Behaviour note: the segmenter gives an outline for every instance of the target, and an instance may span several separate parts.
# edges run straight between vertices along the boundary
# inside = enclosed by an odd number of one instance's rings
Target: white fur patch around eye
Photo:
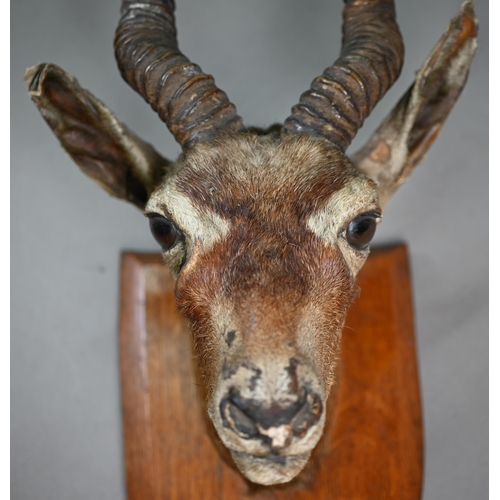
[[[188,196],[178,191],[173,183],[168,183],[159,190],[154,192],[147,204],[145,211],[146,213],[151,212],[159,213],[172,218],[173,221],[185,235],[187,251],[190,253],[196,241],[201,242],[201,248],[205,251],[209,249],[214,243],[220,240],[229,232],[230,226],[229,222],[218,215],[206,209],[201,209],[195,206]],[[164,212],[166,207],[168,214]]]
[[[338,245],[353,276],[355,276],[365,261],[369,251],[356,251],[339,235],[342,229],[346,227],[348,223],[358,215],[365,212],[376,211],[380,212],[377,190],[374,183],[363,176],[356,176],[351,179],[348,185],[332,195],[324,208],[312,215],[307,222],[307,227],[326,243],[333,245]]]

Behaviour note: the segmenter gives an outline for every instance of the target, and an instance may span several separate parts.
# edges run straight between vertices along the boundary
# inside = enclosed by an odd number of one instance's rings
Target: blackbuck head
[[[362,150],[349,159],[345,153],[357,130],[398,76],[403,63],[403,47],[392,0],[347,0],[344,10],[343,46],[339,59],[314,80],[284,123],[265,130],[246,128],[226,94],[216,87],[213,79],[178,51],[172,0],[124,1],[115,40],[116,57],[123,77],[152,106],[184,149],[177,162],[167,161],[118,121],[113,113],[55,64],[42,64],[27,71],[26,79],[31,97],[72,158],[89,175],[113,195],[131,201],[144,212],[175,279],[178,307],[191,325],[195,348],[206,390],[208,411],[219,436],[243,474],[254,483],[269,484],[288,482],[301,471],[323,431],[327,396],[335,379],[342,327],[349,306],[358,293],[354,279],[369,254],[369,245],[388,199],[421,159],[437,135],[465,83],[476,46],[477,21],[470,2],[466,2],[420,70],[412,86]]]

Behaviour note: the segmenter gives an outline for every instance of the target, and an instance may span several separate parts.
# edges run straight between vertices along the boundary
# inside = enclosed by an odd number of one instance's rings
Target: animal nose
[[[221,400],[220,411],[224,427],[228,428],[244,439],[259,438],[274,449],[282,449],[290,445],[293,437],[302,438],[306,435],[307,431],[319,421],[322,413],[323,407],[320,396],[303,388],[299,393],[297,401],[291,404],[284,406],[274,402],[269,405],[256,404],[255,400],[242,398],[238,391],[233,388],[226,397]]]

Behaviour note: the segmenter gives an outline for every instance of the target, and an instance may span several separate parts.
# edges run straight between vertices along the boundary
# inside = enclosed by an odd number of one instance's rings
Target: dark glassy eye
[[[346,239],[351,246],[358,250],[362,250],[366,249],[374,236],[377,224],[376,220],[379,214],[372,213],[368,214],[363,214],[358,216],[349,223],[346,232]]]
[[[157,214],[151,214],[153,215],[148,215],[149,219],[150,229],[156,241],[159,243],[163,250],[168,250],[173,247],[176,242],[178,238],[178,233],[175,227],[169,220],[162,216]]]

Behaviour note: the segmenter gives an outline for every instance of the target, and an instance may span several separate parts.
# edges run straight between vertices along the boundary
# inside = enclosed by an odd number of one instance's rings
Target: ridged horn
[[[345,0],[343,32],[343,43],[340,57],[319,76],[313,81],[309,90],[302,94],[299,103],[292,108],[292,114],[285,120],[284,133],[304,133],[324,137],[341,150],[345,151],[368,115],[398,77],[402,67],[404,55],[404,45],[395,18],[394,0]]]
[[[202,72],[201,68],[187,59],[178,49],[174,14],[175,4],[173,0],[162,0],[137,2],[124,0],[122,4],[120,21],[115,34],[115,54],[121,74],[127,83],[139,93],[152,107],[166,124],[178,143],[184,148],[194,141],[208,140],[224,132],[242,130],[243,126],[241,117],[237,115],[235,106],[229,101],[225,93],[216,87],[213,77]]]

